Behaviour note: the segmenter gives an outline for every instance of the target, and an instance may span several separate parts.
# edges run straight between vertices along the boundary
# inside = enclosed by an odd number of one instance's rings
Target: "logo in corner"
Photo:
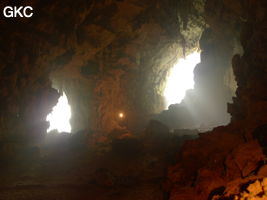
[[[33,8],[30,6],[24,6],[26,7],[22,6],[18,7],[17,6],[11,7],[13,6],[7,6],[3,9],[3,13],[4,17],[9,18],[24,17],[29,18],[33,16]]]

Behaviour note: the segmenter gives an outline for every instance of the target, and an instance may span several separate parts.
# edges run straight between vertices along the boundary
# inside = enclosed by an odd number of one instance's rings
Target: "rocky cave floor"
[[[104,200],[105,199],[129,199],[160,200],[169,199],[167,179],[167,167],[174,163],[173,159],[184,140],[194,137],[195,131],[186,131],[185,134],[178,131],[171,134],[165,126],[158,123],[155,123],[138,136],[133,137],[128,133],[118,130],[113,132],[113,137],[106,140],[90,146],[86,145],[86,140],[94,140],[91,138],[86,138],[86,133],[74,134],[51,134],[46,136],[46,142],[38,147],[15,147],[10,144],[5,146],[6,152],[1,165],[1,175],[0,198],[2,200],[60,199],[60,200],[71,199],[79,200],[90,199]]]
[[[42,144],[38,146],[7,143],[1,146],[0,200],[41,200],[45,199],[74,200],[94,199],[101,200],[115,199],[130,200],[203,200],[267,200],[267,186],[266,139],[265,134],[267,126],[260,126],[249,135],[240,129],[243,125],[239,123],[233,123],[227,126],[218,127],[209,132],[199,133],[195,130],[177,130],[170,132],[167,127],[159,122],[152,120],[145,130],[138,134],[132,134],[124,130],[114,130],[106,136],[94,138],[94,134],[85,131],[74,134],[63,133],[59,134],[47,134]]]

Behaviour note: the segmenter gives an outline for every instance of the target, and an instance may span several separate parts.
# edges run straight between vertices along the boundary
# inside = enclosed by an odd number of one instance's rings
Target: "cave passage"
[[[173,104],[180,103],[185,96],[187,90],[189,89],[193,89],[194,87],[194,74],[193,72],[195,67],[200,61],[200,53],[196,51],[191,54],[185,57],[185,59],[179,59],[178,61],[171,70],[168,78],[164,92],[165,101],[166,109],[169,105]]]
[[[49,115],[48,113],[46,120],[50,122],[50,126],[47,130],[47,133],[54,131],[70,133],[71,131],[70,119],[71,117],[71,108],[68,102],[68,100],[66,95],[63,91],[63,95],[58,99],[58,102],[56,106],[54,106],[52,111]]]

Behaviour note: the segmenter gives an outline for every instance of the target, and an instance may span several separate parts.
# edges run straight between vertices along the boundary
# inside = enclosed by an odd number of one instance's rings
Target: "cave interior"
[[[0,2],[1,11],[7,6],[30,6],[34,9],[32,17],[0,18],[0,179],[0,200],[41,200],[45,199],[76,200],[94,199],[101,200],[267,200],[267,194],[267,40],[267,0],[261,0],[94,0],[64,0],[53,1],[32,0],[18,1],[6,0]],[[191,65],[180,64],[186,68],[175,68],[180,63],[190,62]],[[193,62],[186,60],[193,55],[197,59]],[[177,88],[185,88],[180,94]],[[186,70],[191,78],[187,80]]]

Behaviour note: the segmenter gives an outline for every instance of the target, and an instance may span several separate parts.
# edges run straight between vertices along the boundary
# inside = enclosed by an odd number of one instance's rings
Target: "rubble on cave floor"
[[[220,200],[232,200],[232,197],[240,193],[241,185],[251,181],[253,181],[267,177],[266,162],[266,158],[257,139],[246,140],[244,133],[239,127],[243,124],[234,123],[225,127],[219,127],[208,133],[201,133],[199,138],[195,140],[190,140],[183,145],[182,149],[177,158],[178,162],[174,165],[170,167],[168,175],[171,187],[170,190],[172,198],[182,200],[187,199],[198,200],[202,199],[215,200],[218,196]],[[244,199],[241,194],[237,199]],[[252,199],[258,199],[255,197],[251,198]]]
[[[258,179],[252,180],[245,182],[244,180],[239,182],[240,183],[236,182],[234,184],[235,187],[234,187],[230,185],[229,188],[227,188],[225,194],[223,195],[217,195],[213,196],[212,200],[266,200],[267,198],[267,178],[261,178],[263,179]],[[232,190],[236,190],[235,192]],[[229,190],[231,191],[227,191],[227,190]]]

